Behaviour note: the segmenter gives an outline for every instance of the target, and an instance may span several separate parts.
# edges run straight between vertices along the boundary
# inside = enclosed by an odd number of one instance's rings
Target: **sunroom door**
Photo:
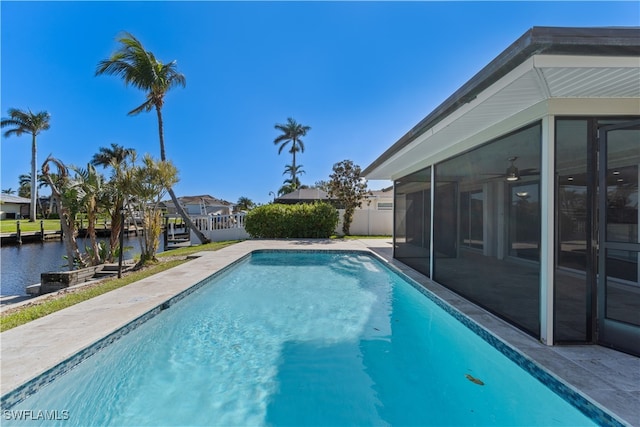
[[[601,128],[599,135],[599,178],[598,285],[598,343],[640,356],[640,225],[639,199],[640,163],[640,120]]]

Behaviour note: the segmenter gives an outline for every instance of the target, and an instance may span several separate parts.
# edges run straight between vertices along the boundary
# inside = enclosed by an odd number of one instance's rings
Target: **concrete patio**
[[[248,240],[214,252],[199,252],[197,258],[177,267],[31,322],[0,334],[0,392],[2,396],[44,373],[155,308],[219,270],[249,253],[258,249],[335,250],[370,250],[400,270],[526,356],[622,422],[631,426],[640,426],[640,359],[629,355],[598,346],[568,346],[548,347],[480,308],[466,301],[420,274],[391,258],[392,248],[391,239],[364,239],[360,240]]]

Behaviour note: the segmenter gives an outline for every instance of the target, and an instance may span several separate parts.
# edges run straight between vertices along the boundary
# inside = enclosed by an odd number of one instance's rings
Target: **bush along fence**
[[[271,204],[258,207],[250,211],[245,218],[245,227],[248,234],[254,238],[328,238],[333,234],[339,219],[339,214],[335,207],[325,202],[318,202],[311,204],[297,204],[293,205]]]

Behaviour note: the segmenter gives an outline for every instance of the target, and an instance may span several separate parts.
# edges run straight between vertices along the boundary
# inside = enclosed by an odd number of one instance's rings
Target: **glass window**
[[[592,163],[596,158],[588,155],[590,148],[589,123],[588,119],[557,119],[555,127],[556,143],[556,208],[557,212],[556,229],[556,254],[557,262],[554,280],[554,336],[556,342],[586,342],[590,340],[589,324],[590,302],[588,298],[589,290],[593,285],[590,278],[595,272],[596,261],[592,260],[590,239],[592,234],[591,227],[592,215],[590,206],[593,202],[591,190],[596,181],[595,172]],[[587,173],[590,169],[594,170],[592,174]]]
[[[394,210],[395,214],[394,227],[394,257],[425,275],[430,276],[430,221],[431,211],[430,192],[431,168],[427,168],[395,181],[394,186]]]
[[[540,214],[539,192],[541,151],[541,125],[538,123],[486,144],[435,166],[434,223],[434,280],[444,285],[511,322],[534,336],[539,336],[540,312],[540,271],[539,260],[540,238]]]
[[[540,215],[539,192],[539,183],[533,183],[518,185],[511,185],[510,198],[510,228],[509,243],[510,255],[521,258],[535,261],[539,261],[540,253]]]
[[[483,231],[484,223],[483,219],[484,201],[484,196],[482,191],[461,192],[460,215],[461,222],[460,225],[460,245],[470,248],[483,249]]]

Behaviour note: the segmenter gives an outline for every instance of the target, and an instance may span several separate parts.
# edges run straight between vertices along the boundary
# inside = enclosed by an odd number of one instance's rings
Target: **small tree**
[[[68,169],[62,161],[49,156],[42,165],[42,174],[51,189],[51,196],[58,208],[65,246],[69,270],[73,270],[77,266],[84,266],[80,252],[79,252],[76,239],[77,233],[75,222],[77,214],[80,208],[80,204],[78,201],[77,189],[73,186],[70,178]],[[51,172],[51,165],[57,168],[57,173]]]
[[[159,239],[162,229],[162,212],[160,206],[160,202],[170,188],[178,182],[178,175],[177,170],[171,162],[165,161],[155,161],[150,155],[145,155],[142,166],[136,166],[127,171],[127,180],[126,187],[131,189],[131,205],[142,214],[143,232],[139,237],[141,247],[140,266],[152,261],[156,261],[156,255],[159,245]]]
[[[325,180],[319,180],[314,183],[313,188],[315,188],[319,189],[328,193],[329,189],[329,182]]]
[[[106,254],[101,249],[96,237],[96,225],[101,207],[101,202],[104,198],[104,177],[98,173],[92,164],[88,164],[86,169],[71,166],[70,168],[75,174],[71,181],[71,185],[74,191],[74,194],[81,210],[85,212],[87,216],[87,232],[90,242],[90,246],[87,250],[85,263],[92,265],[97,265],[106,261]]]
[[[112,143],[110,147],[100,147],[99,152],[94,155],[91,161],[91,165],[98,166],[109,167],[111,170],[110,180],[106,183],[104,192],[106,209],[110,216],[111,220],[111,230],[109,246],[109,251],[106,258],[110,261],[113,261],[119,250],[119,236],[124,225],[122,221],[123,216],[121,212],[125,207],[125,199],[128,195],[130,191],[126,186],[126,180],[123,179],[125,168],[130,167],[135,163],[136,155],[135,149],[131,148],[126,148],[117,144]]]
[[[360,207],[366,195],[371,194],[367,189],[367,180],[361,177],[361,168],[350,160],[344,160],[333,165],[333,173],[329,176],[328,190],[329,198],[335,199],[338,203],[338,207],[345,210],[343,220],[343,232],[346,236],[350,234],[350,227],[353,217],[356,208]]]

